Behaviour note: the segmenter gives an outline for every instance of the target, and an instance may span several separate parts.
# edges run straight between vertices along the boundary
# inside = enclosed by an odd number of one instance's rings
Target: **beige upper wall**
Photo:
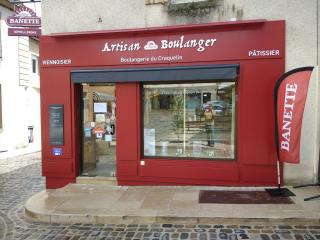
[[[42,0],[42,12],[43,34],[119,29],[141,28],[182,24],[190,24],[220,21],[227,21],[235,17],[239,20],[265,19],[270,20],[286,20],[286,70],[304,66],[318,66],[320,61],[319,47],[320,19],[320,0],[217,0],[218,6],[206,15],[194,17],[169,14],[164,4],[145,5],[145,0],[67,0]],[[317,174],[317,164],[319,160],[319,138],[320,134],[319,127],[319,74],[314,71],[310,84],[303,122],[301,145],[301,165],[285,165],[285,181],[288,183],[313,181]]]

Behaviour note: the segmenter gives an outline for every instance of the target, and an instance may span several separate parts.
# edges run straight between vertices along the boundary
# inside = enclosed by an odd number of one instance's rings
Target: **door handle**
[[[113,124],[110,125],[111,131],[111,135],[114,135],[115,133],[115,125]]]

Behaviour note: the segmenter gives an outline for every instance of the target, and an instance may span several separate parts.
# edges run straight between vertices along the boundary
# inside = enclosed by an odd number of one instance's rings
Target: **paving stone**
[[[170,236],[169,233],[166,233],[161,236],[161,240],[170,240]]]
[[[161,237],[162,233],[158,232],[154,232],[153,235],[154,238],[158,238]]]
[[[184,226],[185,225],[177,224],[173,226],[176,228],[184,228]]]
[[[238,234],[238,239],[249,239],[249,238],[248,234],[245,234],[241,233],[243,234]]]
[[[151,237],[152,236],[152,232],[147,232],[143,234],[143,237],[147,238],[145,237]]]
[[[293,239],[293,236],[291,234],[285,233],[284,234],[280,234],[283,240],[284,239],[289,239],[287,240]]]
[[[206,225],[200,224],[202,225],[198,225],[198,228],[211,228],[211,225]]]
[[[294,237],[294,239],[299,240],[304,240],[303,236],[300,234],[295,234]]]
[[[315,238],[313,236],[309,234],[305,234],[304,237],[305,240],[315,240]]]
[[[119,232],[113,232],[112,231],[111,236],[114,237],[118,236]]]
[[[250,236],[250,240],[261,240],[260,234],[254,234]]]
[[[133,237],[135,234],[135,232],[127,232],[126,235],[126,237]]]
[[[137,228],[139,226],[136,224],[130,224],[126,227],[130,228],[134,227]]]
[[[191,233],[190,236],[190,238],[197,238],[198,234],[196,233]]]
[[[170,236],[173,238],[178,238],[179,237],[179,233],[174,233]]]
[[[229,234],[233,233],[233,230],[231,229],[220,229],[221,234],[222,233],[226,233]]]
[[[202,228],[198,228],[193,230],[196,232],[200,232],[198,233],[202,232],[206,232],[207,230]]]
[[[240,227],[237,225],[227,225],[226,228],[230,228],[235,229]]]
[[[261,239],[262,240],[270,240],[270,237],[266,234],[262,234],[260,235]]]
[[[194,224],[187,224],[186,226],[185,224],[185,228],[193,228],[191,229],[198,227]]]
[[[216,233],[209,233],[209,237],[212,238],[217,238],[218,234]]]
[[[192,229],[188,229],[185,228],[181,229],[177,229],[177,232],[192,232]]]
[[[272,234],[271,237],[271,239],[275,240],[279,240],[280,238],[281,237],[277,234]]]
[[[229,236],[229,240],[238,240],[238,238],[236,234],[232,234]]]
[[[138,231],[144,232],[148,232],[150,230],[147,228],[139,228]]]
[[[203,233],[200,233],[199,235],[199,239],[202,240],[207,240],[208,238],[207,234]]]
[[[309,231],[306,229],[294,229],[290,231],[293,233],[296,234],[307,234]]]
[[[253,226],[241,225],[240,224],[240,228],[245,229],[251,229],[252,227]]]
[[[294,228],[299,229],[307,229],[307,226],[300,225],[296,225],[295,227],[294,225]]]
[[[162,227],[165,228],[172,228],[173,226],[173,224],[162,224]]]
[[[151,228],[150,231],[153,232],[162,232],[165,230],[162,228]]]
[[[126,228],[126,231],[130,232],[134,232],[137,231],[137,228],[133,228],[131,227],[129,228],[130,227]]]
[[[143,234],[142,232],[137,232],[139,233],[136,233],[134,237],[137,238],[141,238]]]
[[[222,225],[215,225],[212,227],[217,228],[224,228],[224,226]]]
[[[219,233],[218,235],[219,239],[228,239],[228,235],[227,234],[222,232],[223,233]]]
[[[293,229],[293,227],[288,225],[279,225],[278,228],[281,229]]]
[[[282,234],[288,234],[291,232],[289,230],[283,229],[279,229],[275,230],[275,233]]]
[[[180,239],[187,239],[189,237],[189,233],[181,233],[180,235]]]
[[[266,227],[264,226],[258,225],[260,226],[254,226],[253,229],[264,229]]]

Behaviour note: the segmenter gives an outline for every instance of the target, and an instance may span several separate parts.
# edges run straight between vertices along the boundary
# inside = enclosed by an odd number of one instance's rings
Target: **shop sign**
[[[279,161],[296,164],[300,162],[300,142],[302,122],[304,107],[306,100],[309,82],[313,67],[305,67],[292,70],[284,74],[278,81],[275,88],[276,116],[276,127],[275,131]]]
[[[164,49],[176,49],[191,48],[195,48],[199,52],[205,51],[209,47],[213,47],[217,40],[216,38],[198,39],[192,39],[186,40],[184,35],[182,35],[176,40],[172,40],[164,39],[160,40],[158,44],[154,41],[149,41],[144,45],[143,49],[147,51],[151,50]],[[112,43],[106,42],[103,47],[102,52],[121,52],[136,51],[140,50],[142,46],[139,42],[130,42],[118,41],[120,42]]]
[[[62,156],[62,148],[53,148],[52,150],[53,156]]]
[[[64,106],[61,104],[51,104],[53,105],[49,105],[49,141],[50,145],[60,146],[64,145]]]
[[[55,38],[55,42],[53,45],[49,36],[41,40],[44,47],[42,54],[42,66],[46,67],[65,66],[101,66],[161,64],[182,63],[224,61],[233,60],[233,61],[249,59],[279,59],[284,57],[284,21],[279,21],[274,23],[259,25],[259,28],[250,28],[243,30],[240,28],[235,31],[231,28],[226,30],[190,29],[186,31],[182,28],[182,32],[172,31],[148,32],[119,34],[118,38],[116,34],[105,34],[90,35],[76,39],[76,43],[63,37]]]
[[[24,6],[16,7],[14,16],[9,16],[6,20],[7,25],[11,27],[17,27],[15,28],[9,28],[8,31],[8,35],[11,36],[38,36],[42,33],[39,29],[41,26],[41,18],[37,16],[35,12],[31,9],[23,5]]]
[[[8,35],[11,36],[40,36],[41,34],[41,29],[27,28],[9,28],[8,31]]]

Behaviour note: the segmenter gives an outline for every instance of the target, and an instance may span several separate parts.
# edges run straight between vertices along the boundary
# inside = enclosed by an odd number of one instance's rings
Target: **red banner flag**
[[[284,74],[277,82],[275,88],[275,108],[276,112],[275,116],[276,128],[276,141],[279,161],[283,162],[299,164],[300,160],[299,156],[300,154],[300,141],[302,120],[303,114],[307,93],[309,82],[313,67],[305,67],[292,70]]]

